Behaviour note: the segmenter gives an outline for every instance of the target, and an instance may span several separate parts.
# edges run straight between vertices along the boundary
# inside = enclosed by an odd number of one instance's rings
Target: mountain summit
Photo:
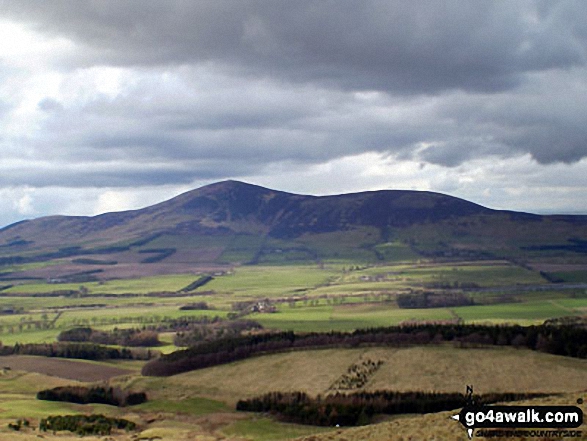
[[[189,230],[193,232],[206,231],[210,233],[214,229],[262,233],[278,238],[282,237],[293,238],[306,233],[321,233],[343,230],[361,226],[369,226],[378,228],[407,226],[416,223],[437,222],[441,220],[491,212],[491,210],[460,199],[440,194],[427,192],[386,190],[329,196],[311,196],[291,194],[237,181],[229,180],[208,185],[185,193],[164,202],[138,210],[108,213],[92,217],[62,216],[52,216],[20,222],[0,230],[0,243],[9,244],[17,237],[40,240],[39,235],[50,236],[59,244],[63,239],[106,242],[141,238],[143,234],[151,235],[157,233]],[[51,241],[51,237],[45,237],[46,241]]]
[[[151,249],[175,249],[176,256],[199,252],[214,261],[235,262],[254,262],[266,255],[278,254],[296,259],[324,259],[356,256],[387,260],[391,248],[401,248],[422,256],[432,255],[482,257],[505,257],[550,246],[570,250],[587,239],[587,216],[542,216],[489,209],[461,199],[433,192],[397,190],[386,190],[327,196],[313,196],[293,194],[236,181],[223,181],[193,190],[161,203],[143,209],[105,214],[92,217],[51,216],[17,223],[0,230],[0,254],[4,260],[27,261],[55,255],[65,257],[105,253],[142,253]]]

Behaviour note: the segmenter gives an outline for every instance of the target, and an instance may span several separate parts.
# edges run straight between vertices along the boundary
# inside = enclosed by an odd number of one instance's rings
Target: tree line
[[[302,392],[273,392],[250,399],[237,401],[236,409],[240,411],[271,413],[283,421],[320,426],[352,426],[369,424],[375,415],[416,414],[432,413],[460,408],[466,404],[465,396],[459,393],[417,392],[376,391],[372,392],[357,392],[350,394],[340,394],[312,397]],[[475,397],[476,403],[481,404],[487,404],[506,401],[514,401],[546,396],[543,394],[491,393]]]
[[[475,304],[473,298],[462,293],[456,292],[449,292],[441,293],[426,291],[413,293],[399,294],[396,299],[399,308],[407,309],[426,308],[452,307],[459,306],[469,306]]]
[[[56,388],[39,391],[36,396],[38,400],[68,402],[79,404],[88,404],[92,403],[112,405],[120,407],[136,405],[143,403],[147,401],[147,396],[145,392],[136,392],[124,391],[120,388],[106,387],[61,386]]]
[[[214,279],[212,276],[208,275],[203,275],[196,280],[180,290],[177,292],[183,293],[187,293],[196,290],[196,289],[205,285]]]
[[[58,341],[63,342],[92,343],[106,345],[115,345],[133,347],[154,347],[160,345],[159,332],[166,332],[175,331],[174,342],[175,346],[186,347],[193,346],[206,341],[238,336],[246,332],[257,331],[264,328],[258,322],[251,320],[226,320],[218,318],[198,317],[184,317],[154,326],[144,326],[140,328],[130,328],[120,329],[116,328],[108,332],[94,329],[90,327],[77,327],[63,331],[57,337]]]
[[[0,346],[0,356],[13,355],[30,355],[61,358],[83,359],[88,360],[105,360],[116,359],[139,360],[148,360],[154,355],[151,351],[145,350],[133,350],[126,348],[118,348],[108,347],[91,343],[53,343],[31,344],[21,344],[17,343],[13,346]]]
[[[204,342],[194,347],[164,355],[145,364],[142,370],[143,375],[156,376],[167,376],[244,359],[257,355],[279,352],[289,350],[334,347],[356,347],[362,345],[391,346],[401,346],[435,344],[450,342],[459,347],[468,348],[491,345],[522,347],[559,355],[582,358],[587,358],[587,329],[566,325],[543,325],[523,327],[518,325],[442,324],[429,323],[357,330],[351,333],[339,332],[297,334],[291,331],[230,337],[208,342]]]
[[[143,330],[134,328],[124,329],[115,329],[110,332],[96,330],[89,327],[77,327],[61,332],[57,338],[59,342],[88,342],[106,345],[116,345],[134,347],[151,347],[161,345],[156,331],[150,330]]]
[[[241,335],[246,332],[255,331],[263,329],[262,325],[255,321],[251,320],[234,320],[232,321],[218,321],[214,323],[205,323],[191,326],[187,329],[177,331],[173,341],[176,346],[183,347],[190,347],[206,342],[227,338],[236,337]]]
[[[136,423],[123,419],[111,418],[101,415],[68,415],[62,416],[60,415],[47,417],[40,420],[39,427],[39,431],[69,431],[81,436],[92,435],[97,435],[101,436],[110,435],[113,429],[125,430],[128,431],[136,429]]]

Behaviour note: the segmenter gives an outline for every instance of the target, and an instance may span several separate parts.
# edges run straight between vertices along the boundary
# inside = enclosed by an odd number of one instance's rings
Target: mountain
[[[286,193],[236,181],[224,181],[193,190],[161,203],[143,209],[105,214],[93,217],[53,216],[19,222],[0,230],[0,263],[22,263],[64,258],[104,259],[140,263],[215,263],[262,263],[332,259],[397,260],[402,257],[535,258],[546,253],[551,257],[582,259],[587,255],[587,216],[543,216],[525,213],[492,210],[464,200],[433,192],[386,190],[327,196],[311,196]]]

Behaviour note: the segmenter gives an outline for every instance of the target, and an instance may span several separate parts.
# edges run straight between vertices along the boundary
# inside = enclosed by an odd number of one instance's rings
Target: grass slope
[[[26,373],[12,370],[0,375],[0,440],[27,441],[37,439],[37,432],[11,432],[6,426],[17,418],[26,417],[36,424],[37,419],[53,414],[98,413],[130,419],[140,424],[139,432],[132,434],[117,433],[112,436],[112,440],[151,439],[158,436],[165,440],[236,441],[269,441],[295,438],[315,441],[338,440],[357,441],[398,440],[466,439],[460,426],[448,418],[449,412],[420,416],[402,416],[374,426],[335,430],[280,423],[259,415],[233,412],[235,400],[277,390],[304,390],[312,394],[325,393],[350,367],[367,358],[384,362],[368,382],[364,389],[424,390],[463,391],[465,384],[474,384],[477,393],[495,391],[554,392],[573,393],[552,399],[568,405],[574,404],[585,384],[587,361],[509,348],[459,349],[448,346],[436,347],[334,349],[292,352],[265,356],[166,378],[146,378],[132,373],[110,380],[111,384],[147,392],[150,401],[140,406],[120,409],[109,406],[42,402],[33,398],[38,389],[73,383],[72,381],[35,373]],[[75,439],[67,435],[44,433],[44,439],[53,441]]]
[[[493,392],[566,392],[584,389],[587,376],[587,361],[556,356],[523,349],[501,348],[461,349],[450,346],[404,348],[330,349],[291,352],[257,357],[247,360],[164,378],[142,378],[136,381],[162,398],[206,396],[232,403],[237,399],[258,395],[272,391],[303,391],[314,395],[326,392],[332,384],[346,372],[349,366],[362,359],[383,360],[383,364],[366,385],[365,390],[390,389],[401,391],[418,390],[452,392],[462,392],[466,384],[474,384],[478,393]]]

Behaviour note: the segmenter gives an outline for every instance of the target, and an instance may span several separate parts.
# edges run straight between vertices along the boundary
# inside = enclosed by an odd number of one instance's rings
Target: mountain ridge
[[[348,249],[371,248],[390,241],[400,241],[422,255],[429,252],[449,254],[465,250],[472,255],[508,248],[522,250],[526,247],[569,246],[576,252],[578,246],[572,240],[587,241],[587,216],[542,215],[504,210],[494,210],[466,200],[434,192],[406,190],[383,190],[320,196],[295,194],[229,179],[194,189],[167,200],[144,208],[89,216],[48,216],[16,223],[0,229],[0,256],[18,255],[69,249],[62,255],[79,254],[111,247],[115,250],[138,248],[162,236],[184,237],[196,243],[195,237],[218,238],[218,248],[226,247],[230,237],[241,236],[254,237],[259,253],[267,241],[297,242],[291,248],[302,246],[312,250],[307,255],[320,256],[319,248],[336,248],[336,244],[328,243],[327,235],[340,235],[336,240],[349,243]],[[170,248],[163,240],[154,242],[160,248]],[[323,243],[315,247],[307,242],[311,239]]]
[[[87,228],[106,229],[125,223],[142,216],[175,216],[179,214],[198,217],[215,211],[215,220],[221,223],[236,216],[241,218],[253,214],[253,209],[260,211],[260,220],[267,221],[272,213],[267,213],[281,204],[281,210],[293,211],[308,208],[316,210],[316,204],[330,204],[329,209],[333,209],[332,205],[354,203],[358,198],[372,202],[369,206],[375,212],[381,212],[377,205],[396,202],[401,208],[411,208],[415,210],[424,203],[424,199],[436,198],[436,199],[456,202],[463,207],[475,207],[479,210],[492,210],[480,205],[455,197],[427,191],[399,190],[380,190],[319,196],[298,194],[275,190],[252,184],[230,180],[215,183],[188,191],[172,198],[147,207],[131,210],[104,213],[93,216],[81,216],[53,215],[19,221],[0,229],[0,238],[5,232],[37,224],[46,227],[65,225],[69,228],[72,223],[86,225],[86,229],[78,226],[79,233],[87,233]],[[417,197],[415,206],[407,199],[413,196]],[[397,199],[401,199],[401,204],[397,203]]]
[[[157,203],[150,206],[135,209],[107,212],[94,215],[52,215],[42,216],[37,218],[25,219],[20,220],[0,228],[0,232],[7,230],[24,223],[41,220],[76,219],[83,220],[96,219],[113,215],[126,215],[130,216],[134,213],[145,211],[168,205],[175,202],[201,194],[205,196],[228,190],[233,189],[237,187],[255,189],[272,193],[308,199],[320,199],[324,200],[334,198],[342,198],[363,195],[372,195],[384,193],[409,194],[420,195],[435,195],[462,201],[493,211],[515,211],[511,210],[497,210],[488,208],[476,203],[460,198],[438,192],[423,190],[397,190],[393,189],[377,190],[370,190],[358,192],[334,194],[330,195],[309,195],[294,193],[271,189],[266,187],[234,180],[225,180],[187,191],[169,199]],[[547,214],[547,216],[562,216],[557,214]]]

